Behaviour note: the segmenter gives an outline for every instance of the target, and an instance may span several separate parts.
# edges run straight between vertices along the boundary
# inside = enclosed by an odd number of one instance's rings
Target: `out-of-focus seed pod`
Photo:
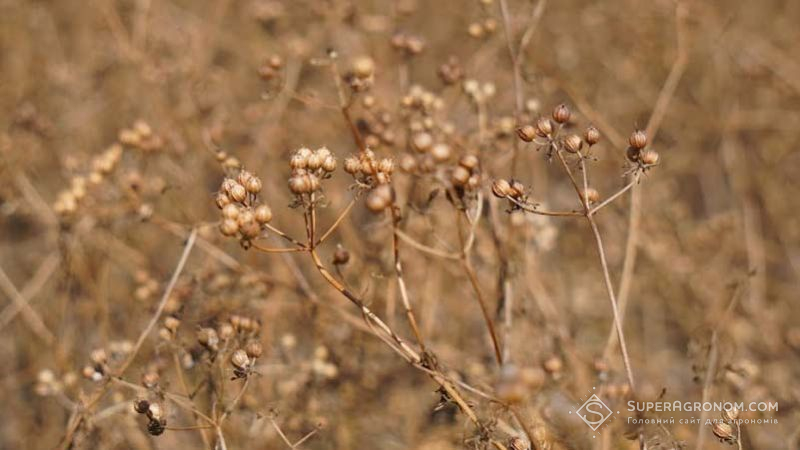
[[[537,129],[532,125],[523,125],[517,129],[517,136],[525,142],[532,142],[535,138],[537,134]]]
[[[237,182],[242,185],[246,186],[248,182],[253,176],[251,173],[245,170],[241,170],[238,175],[237,178]]]
[[[367,197],[366,201],[366,205],[369,210],[374,213],[379,213],[386,209],[392,203],[392,193],[390,185],[381,185],[371,191]]]
[[[223,209],[223,208],[231,203],[231,200],[229,196],[224,192],[218,192],[215,198],[215,202],[217,206],[219,209]]]
[[[573,153],[577,153],[582,147],[583,141],[578,135],[574,134],[569,134],[564,140],[564,147],[568,152]]]
[[[254,212],[255,220],[260,224],[264,224],[269,223],[272,219],[273,215],[270,206],[263,204],[256,207]]]
[[[338,246],[334,253],[333,258],[333,264],[338,265],[343,265],[348,263],[350,259],[350,253],[344,247]]]
[[[544,117],[540,117],[536,123],[536,134],[541,137],[547,137],[551,135],[553,131],[553,125],[549,118]]]
[[[555,107],[552,114],[553,120],[560,124],[563,124],[569,121],[571,113],[568,107],[564,104],[560,104]]]
[[[450,157],[452,152],[449,144],[441,142],[433,146],[431,150],[431,155],[436,162],[442,162],[447,161]]]
[[[740,414],[740,410],[734,406],[733,406],[729,409],[725,410],[722,414],[722,418],[727,421],[732,421],[738,419],[738,418]]]
[[[261,234],[261,229],[259,225],[254,220],[244,224],[240,224],[240,232],[245,239],[253,239],[257,237]]]
[[[415,149],[420,152],[425,152],[429,150],[433,144],[433,138],[430,133],[424,132],[415,133],[412,137],[412,144]]]
[[[459,165],[471,171],[477,169],[479,164],[479,160],[477,156],[472,154],[468,154],[462,156],[459,160]]]
[[[588,145],[590,146],[594,145],[598,143],[601,137],[600,131],[594,126],[590,125],[591,126],[587,127],[584,133],[584,138]]]
[[[394,170],[394,161],[389,158],[382,158],[378,164],[378,171],[382,172],[388,175],[392,174]]]
[[[640,153],[639,158],[642,164],[649,166],[657,164],[659,161],[660,156],[656,151],[652,150],[645,150]]]
[[[725,422],[715,422],[712,426],[712,431],[714,435],[718,438],[723,441],[729,442],[733,442],[736,438],[732,425]]]
[[[148,388],[152,388],[156,387],[159,381],[160,377],[158,373],[154,371],[148,371],[143,374],[141,378],[142,385]]]
[[[197,339],[200,344],[205,347],[213,351],[217,350],[219,342],[219,337],[217,333],[213,328],[206,327],[200,329],[197,334]]]
[[[554,355],[555,356],[551,356],[544,361],[543,364],[544,369],[549,373],[554,374],[560,373],[563,368],[563,363],[560,358]]]
[[[510,183],[510,191],[509,195],[512,197],[519,197],[525,195],[526,189],[524,185],[519,181],[513,179]]]
[[[470,171],[463,167],[459,165],[454,168],[451,175],[451,179],[452,183],[456,186],[462,186],[466,185],[469,180],[470,176]]]
[[[307,162],[307,157],[298,154],[294,154],[290,159],[290,168],[294,170],[298,169],[302,169],[306,168]]]
[[[647,136],[645,132],[641,130],[636,130],[630,135],[629,142],[632,147],[639,150],[643,149],[647,144],[648,140]]]
[[[310,183],[308,179],[303,175],[295,175],[290,177],[288,183],[290,189],[292,193],[299,195],[308,192],[310,189]]]
[[[327,172],[333,172],[336,168],[337,164],[336,159],[332,156],[327,156],[323,162],[322,167],[323,170]]]
[[[234,220],[238,218],[240,214],[240,208],[234,204],[230,204],[225,206],[222,210],[222,217],[226,219],[230,219]]]
[[[468,25],[467,31],[469,35],[474,38],[479,38],[483,37],[484,33],[484,28],[482,24],[475,22]]]
[[[499,375],[495,388],[495,393],[500,400],[508,404],[515,404],[524,400],[527,394],[527,390],[521,379],[518,369],[513,365],[504,365]]]
[[[231,237],[236,235],[239,230],[239,226],[236,220],[230,219],[224,219],[220,224],[220,231],[224,236]]]
[[[409,173],[414,173],[418,166],[416,158],[412,155],[405,153],[400,158],[400,167],[404,172]]]
[[[375,64],[372,58],[366,56],[362,56],[357,58],[353,61],[352,69],[353,73],[357,78],[364,79],[371,78],[374,74],[375,68]]]
[[[263,351],[263,347],[259,342],[255,341],[251,341],[246,344],[245,350],[246,354],[251,358],[257,358],[261,356]]]
[[[590,187],[585,190],[585,191],[582,196],[589,204],[593,204],[599,201],[600,197],[599,192],[595,189]]]
[[[173,316],[167,316],[164,320],[164,327],[172,333],[174,334],[177,330],[180,325],[180,320]]]
[[[238,349],[231,355],[231,364],[236,368],[240,369],[244,369],[248,368],[250,363],[250,359],[248,356],[246,351],[242,349]]]

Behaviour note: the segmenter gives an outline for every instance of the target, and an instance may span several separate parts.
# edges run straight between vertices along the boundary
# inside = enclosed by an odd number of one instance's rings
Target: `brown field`
[[[800,449],[800,277],[800,61],[800,1],[568,0],[344,0],[0,0],[0,367],[0,449],[427,449]],[[776,411],[637,411],[632,405],[656,401],[780,405]],[[597,418],[581,405],[594,393],[612,413],[596,432],[580,420]]]

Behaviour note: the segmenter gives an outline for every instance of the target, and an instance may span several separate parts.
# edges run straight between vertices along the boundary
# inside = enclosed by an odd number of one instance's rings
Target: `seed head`
[[[593,204],[597,202],[600,198],[599,192],[595,189],[590,187],[585,190],[585,191],[582,196],[589,204]]]
[[[587,144],[590,146],[597,144],[599,142],[601,135],[598,129],[591,125],[587,127],[584,133],[584,138]]]
[[[425,152],[430,149],[433,144],[433,137],[429,133],[425,132],[420,132],[412,135],[412,143],[415,149],[420,152]]]
[[[555,107],[552,114],[553,120],[560,124],[563,124],[569,121],[571,113],[568,107],[564,104],[560,104]]]
[[[358,173],[361,169],[361,164],[358,158],[354,156],[348,156],[344,161],[344,170],[349,174],[354,175]]]
[[[578,135],[574,134],[569,134],[564,140],[564,147],[568,152],[573,153],[577,153],[582,147],[583,141]]]
[[[510,195],[512,191],[510,183],[504,179],[498,179],[493,182],[492,187],[492,191],[495,196],[499,198],[504,198]]]
[[[343,265],[348,263],[350,258],[350,253],[346,249],[341,246],[337,246],[337,248],[334,253],[333,258],[333,264],[338,265]]]
[[[537,129],[532,125],[525,125],[518,128],[517,131],[517,136],[525,142],[529,142],[533,141],[537,134]]]
[[[657,164],[659,160],[659,155],[656,151],[652,150],[645,150],[640,153],[639,159],[643,165],[649,166]]]
[[[248,357],[253,358],[257,358],[261,356],[263,351],[262,345],[256,341],[251,341],[246,344],[245,351]]]
[[[229,196],[224,192],[218,192],[215,198],[215,202],[217,206],[219,209],[223,209],[223,208],[231,203],[231,200]]]
[[[716,437],[723,441],[729,442],[733,442],[736,438],[732,425],[725,422],[715,422],[712,426],[712,431]]]
[[[246,184],[244,185],[248,193],[257,194],[261,191],[262,187],[262,183],[259,177],[253,176],[248,179]]]
[[[375,68],[375,64],[371,57],[366,56],[357,57],[353,62],[352,70],[354,75],[358,78],[363,79],[367,79],[373,76]]]
[[[648,140],[647,136],[645,132],[641,130],[636,130],[630,135],[629,142],[632,147],[638,150],[643,149],[647,144]]]
[[[231,237],[235,236],[239,230],[239,226],[236,220],[230,219],[224,219],[220,224],[220,231],[224,236]]]
[[[374,213],[379,213],[385,210],[392,202],[392,188],[388,185],[384,184],[379,186],[371,191],[367,197],[366,202],[367,208]]]
[[[476,169],[479,164],[479,160],[477,156],[472,154],[468,154],[463,156],[459,160],[459,165],[471,171]]]
[[[733,405],[730,409],[724,410],[721,417],[727,421],[732,421],[738,419],[740,412],[741,411],[734,406]]]
[[[456,186],[463,186],[467,184],[469,180],[470,176],[470,171],[463,167],[459,165],[454,168],[451,175],[451,179],[452,183]]]
[[[431,155],[436,162],[442,162],[446,161],[450,158],[451,154],[451,149],[449,144],[441,142],[433,146],[431,150]]]
[[[254,212],[255,220],[260,224],[264,224],[269,223],[272,219],[272,212],[269,206],[265,204],[263,204],[256,207]]]
[[[327,172],[332,172],[336,169],[337,163],[335,158],[334,157],[329,155],[325,159],[322,165],[322,169]]]
[[[536,126],[536,134],[541,137],[547,137],[551,135],[553,131],[553,127],[552,123],[549,118],[544,117],[540,117],[537,121]]]
[[[248,368],[250,364],[250,360],[246,351],[242,349],[238,349],[231,355],[231,363],[235,368],[240,369],[244,369]]]
[[[247,191],[245,187],[239,183],[235,183],[231,188],[228,193],[232,200],[236,202],[242,202],[246,199],[247,195]]]

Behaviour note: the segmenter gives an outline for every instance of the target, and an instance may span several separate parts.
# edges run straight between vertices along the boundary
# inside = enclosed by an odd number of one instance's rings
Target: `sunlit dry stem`
[[[392,238],[394,262],[394,266],[401,298],[404,306],[409,324],[414,334],[418,344],[422,352],[426,351],[425,343],[417,323],[413,308],[409,299],[407,289],[403,275],[402,262],[401,264],[399,245],[399,238],[397,233],[400,220],[400,214],[396,205],[390,205],[393,231]]]

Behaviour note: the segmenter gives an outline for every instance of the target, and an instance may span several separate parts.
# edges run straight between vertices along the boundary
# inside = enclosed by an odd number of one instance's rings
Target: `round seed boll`
[[[553,120],[560,124],[563,124],[569,121],[571,114],[571,112],[568,107],[564,104],[560,104],[555,107],[552,114]]]
[[[264,224],[269,223],[272,219],[273,215],[271,209],[268,205],[264,204],[257,206],[254,213],[256,221],[260,224]]]
[[[549,118],[544,117],[540,117],[536,123],[536,134],[541,137],[547,137],[551,135],[553,131],[553,125]]]
[[[537,129],[532,125],[526,125],[519,127],[516,131],[519,138],[525,142],[532,142],[535,138],[537,134]]]
[[[470,176],[470,171],[463,167],[459,165],[454,168],[451,175],[451,179],[452,183],[456,186],[462,186],[466,185],[469,180]]]
[[[564,147],[568,152],[573,153],[577,153],[582,147],[583,141],[578,135],[574,134],[569,134],[564,140]]]
[[[479,164],[479,160],[477,156],[472,154],[468,154],[463,156],[459,160],[459,165],[471,171],[477,168]]]
[[[252,176],[247,182],[245,185],[247,192],[254,194],[258,194],[262,188],[262,181],[257,176]]]
[[[242,202],[246,199],[247,195],[247,189],[242,185],[236,182],[231,188],[229,192],[230,198],[236,202]]]
[[[593,204],[599,201],[600,197],[599,193],[596,189],[589,187],[590,188],[586,189],[582,196],[589,204]]]
[[[596,127],[590,125],[590,126],[585,129],[584,138],[587,144],[590,146],[597,144],[599,142],[601,135],[599,131]]]
[[[647,136],[645,132],[641,130],[636,130],[630,135],[629,142],[632,147],[639,150],[643,149],[647,144],[648,140]]]
[[[441,142],[434,145],[431,151],[431,155],[436,162],[445,162],[450,158],[451,154],[451,150],[450,146],[446,143]]]
[[[641,152],[639,156],[639,160],[645,165],[654,165],[658,163],[660,158],[659,154],[655,151],[651,150],[646,150]]]
[[[495,196],[499,198],[504,198],[508,196],[512,193],[511,185],[507,180],[503,179],[498,179],[493,182],[492,187],[492,191]]]
[[[246,351],[242,349],[238,349],[231,355],[231,364],[235,367],[239,369],[244,369],[248,367],[250,363],[250,360],[248,356]]]
[[[257,358],[261,356],[263,351],[263,347],[259,342],[255,341],[249,341],[245,348],[246,354],[251,358]]]
[[[239,226],[236,220],[230,219],[224,219],[220,224],[220,232],[225,236],[231,237],[237,234],[239,230]]]

